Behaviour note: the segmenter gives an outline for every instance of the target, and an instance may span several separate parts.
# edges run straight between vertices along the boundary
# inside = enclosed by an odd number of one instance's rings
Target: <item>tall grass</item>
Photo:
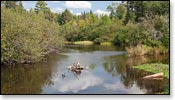
[[[126,50],[128,54],[128,56],[138,56],[149,55],[164,54],[168,53],[169,51],[167,48],[163,47],[152,47],[145,45],[136,45],[138,46],[133,47],[135,46],[129,47],[125,47]]]

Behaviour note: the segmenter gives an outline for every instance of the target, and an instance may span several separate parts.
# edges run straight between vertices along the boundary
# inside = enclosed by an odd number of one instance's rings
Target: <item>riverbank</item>
[[[169,78],[169,65],[168,64],[156,63],[153,63],[149,64],[144,64],[136,66],[133,66],[133,68],[135,68],[150,72],[154,73],[158,73],[163,72],[164,73],[164,77]]]

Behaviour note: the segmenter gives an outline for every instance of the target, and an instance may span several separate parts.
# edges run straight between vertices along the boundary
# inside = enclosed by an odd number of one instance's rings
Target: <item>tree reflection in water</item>
[[[50,85],[48,84],[52,84],[52,81],[49,80],[49,78],[51,75],[51,70],[49,68],[42,66],[35,66],[31,68],[27,68],[22,66],[21,67],[15,68],[15,67],[8,69],[9,68],[4,68],[2,74],[1,72],[2,77],[1,82],[2,87],[1,90],[3,94],[27,94],[40,93],[42,91],[41,87],[43,84],[44,83]]]
[[[51,76],[54,75],[53,70],[54,68],[52,67],[56,66],[56,61],[54,60],[58,60],[58,62],[60,58],[58,56],[52,55],[54,56],[49,56],[47,64],[43,63],[39,63],[31,65],[20,64],[13,67],[2,66],[1,69],[2,70],[1,73],[1,90],[2,94],[38,94],[42,92],[42,86],[47,85],[53,85],[53,83],[50,79]],[[64,58],[66,56],[61,56],[61,58]]]
[[[132,57],[128,57],[125,55],[119,55],[117,56],[112,56],[103,58],[107,61],[104,64],[103,62],[103,66],[106,72],[111,73],[113,77],[116,76],[121,76],[121,80],[126,88],[129,88],[133,87],[134,84],[138,85],[140,88],[141,89],[146,89],[148,94],[159,92],[163,91],[165,85],[169,84],[169,83],[168,79],[164,78],[163,80],[145,80],[141,79],[142,77],[153,73],[146,72],[138,69],[131,68],[133,67],[131,66],[138,65],[145,63],[159,62],[164,63],[168,63],[168,56],[166,55],[158,55],[149,57],[145,56]]]

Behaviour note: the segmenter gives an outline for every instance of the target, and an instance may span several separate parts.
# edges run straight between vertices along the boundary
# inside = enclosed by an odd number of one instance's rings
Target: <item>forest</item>
[[[95,45],[102,45],[102,44],[118,46],[124,46],[126,50],[131,56],[140,55],[144,55],[165,54],[169,52],[169,39],[170,35],[169,30],[169,1],[127,1],[127,3],[113,3],[105,9],[110,12],[109,16],[107,15],[103,15],[97,16],[92,10],[89,12],[83,12],[79,15],[72,14],[70,10],[66,9],[61,13],[56,13],[52,12],[45,1],[39,1],[35,4],[35,8],[28,10],[24,9],[22,1],[1,1],[1,64],[27,63],[43,61],[44,57],[55,51],[60,49],[66,44],[73,44],[77,42],[86,41],[92,42]]]

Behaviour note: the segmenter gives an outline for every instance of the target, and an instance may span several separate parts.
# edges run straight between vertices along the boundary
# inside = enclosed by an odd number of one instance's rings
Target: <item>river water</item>
[[[143,57],[127,57],[126,53],[123,48],[119,48],[111,46],[86,46],[70,45],[64,47],[59,54],[53,54],[48,57],[46,62],[38,63],[30,65],[26,64],[19,64],[15,66],[11,67],[1,67],[1,93],[4,94],[152,94],[162,92],[165,88],[165,86],[169,85],[169,80],[165,78],[162,80],[146,80],[140,79],[146,75],[153,74],[144,71],[132,68],[132,66],[141,64],[146,63],[151,63],[155,62],[160,63],[169,63],[169,56],[167,55],[161,56]],[[67,67],[78,61],[82,66],[89,68],[86,70],[84,70],[78,73],[74,73],[67,70]]]

